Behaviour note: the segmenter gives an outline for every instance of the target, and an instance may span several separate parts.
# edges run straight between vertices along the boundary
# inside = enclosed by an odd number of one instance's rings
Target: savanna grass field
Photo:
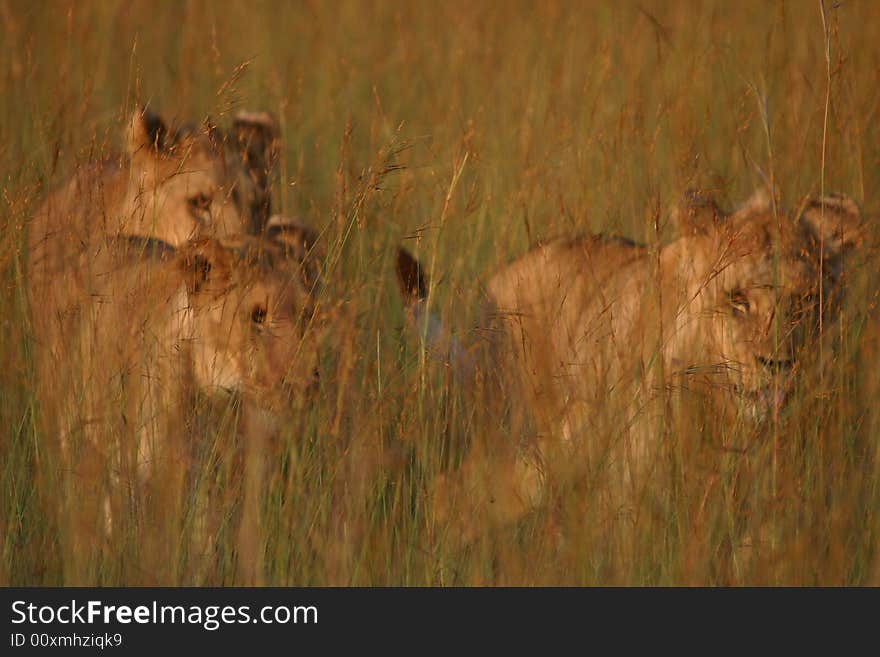
[[[819,1],[408,2],[32,2],[0,0],[0,584],[9,585],[480,585],[880,585],[880,319],[877,315],[880,157],[880,4],[868,1]],[[125,122],[144,103],[171,121],[227,123],[238,109],[268,110],[279,124],[281,151],[272,180],[273,208],[315,227],[326,252],[323,293],[346,317],[320,355],[320,390],[290,412],[259,494],[243,489],[246,446],[237,427],[238,406],[201,400],[192,415],[199,444],[186,495],[164,508],[163,558],[156,559],[148,519],[114,520],[113,532],[69,520],[77,486],[41,427],[29,309],[42,301],[27,298],[27,230],[42,199],[81,166],[121,149]],[[677,235],[668,210],[688,188],[710,189],[728,209],[770,184],[787,208],[806,195],[840,191],[857,200],[868,225],[862,255],[846,265],[846,296],[838,318],[806,347],[792,395],[769,422],[723,422],[699,406],[655,427],[665,460],[646,495],[625,515],[609,504],[592,472],[548,486],[541,503],[510,521],[491,494],[472,493],[450,512],[435,499],[436,481],[453,475],[468,449],[490,436],[516,445],[519,427],[475,412],[446,365],[429,358],[408,330],[395,278],[396,249],[402,244],[421,260],[430,279],[432,309],[458,334],[465,335],[478,315],[481,284],[494,270],[546,238],[594,230],[657,245]],[[250,534],[242,541],[241,519],[249,518]],[[211,518],[208,541],[198,515]]]

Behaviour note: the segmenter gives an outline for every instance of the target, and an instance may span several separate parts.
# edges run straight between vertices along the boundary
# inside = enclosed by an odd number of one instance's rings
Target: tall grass
[[[878,6],[854,0],[838,6],[784,2],[387,2],[146,2],[40,3],[0,0],[0,322],[0,584],[127,583],[233,584],[243,580],[237,533],[242,495],[234,406],[214,414],[205,427],[193,503],[210,505],[216,528],[210,560],[194,559],[184,542],[167,568],[143,573],[143,545],[120,539],[99,551],[94,570],[78,572],[65,564],[66,526],[58,513],[62,479],[38,420],[25,285],[27,224],[42,195],[80,164],[119,147],[122,120],[139,101],[181,118],[226,120],[238,108],[266,108],[280,118],[284,150],[275,191],[276,207],[319,228],[329,253],[330,292],[357,320],[322,362],[322,394],[285,429],[260,507],[256,540],[268,584],[880,584],[880,464],[878,457],[876,276],[867,263],[846,272],[850,294],[839,322],[828,325],[822,344],[828,357],[804,374],[770,435],[760,427],[731,438],[696,404],[677,425],[658,430],[671,446],[668,479],[626,532],[588,479],[558,486],[545,504],[515,523],[485,522],[484,531],[468,545],[454,545],[428,494],[438,474],[455,465],[474,436],[514,431],[475,416],[444,367],[430,363],[402,332],[403,317],[393,282],[393,250],[402,241],[431,266],[433,305],[455,330],[467,330],[476,315],[481,278],[543,237],[586,230],[614,232],[646,242],[675,233],[652,208],[665,208],[689,184],[714,190],[731,205],[772,176],[786,206],[819,189],[844,191],[874,212],[880,171]],[[721,449],[737,438],[750,449]]]

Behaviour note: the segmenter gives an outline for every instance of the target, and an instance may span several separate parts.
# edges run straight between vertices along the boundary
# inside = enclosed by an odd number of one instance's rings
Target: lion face
[[[696,320],[689,330],[683,330],[679,341],[686,350],[684,358],[672,356],[674,366],[689,358],[688,374],[705,380],[762,411],[783,400],[802,335],[799,330],[803,315],[802,309],[813,297],[814,288],[804,261],[783,254],[774,260],[769,249],[758,249],[750,253],[730,255],[730,262],[720,262],[718,274],[706,283],[694,300]]]
[[[155,237],[176,246],[197,235],[228,235],[244,232],[256,233],[264,226],[269,214],[269,170],[273,164],[275,148],[274,125],[268,117],[247,113],[236,118],[231,135],[224,134],[212,126],[206,126],[204,130],[185,128],[172,133],[159,117],[146,111],[135,113],[128,128],[129,179],[120,213],[123,224],[117,232]]]
[[[857,242],[859,215],[855,204],[842,197],[827,197],[820,201],[811,199],[795,214],[774,213],[768,200],[761,194],[729,216],[713,211],[712,220],[670,247],[671,252],[690,261],[693,277],[685,288],[690,299],[680,317],[692,319],[681,322],[668,357],[673,371],[701,379],[729,392],[754,415],[761,416],[782,403],[791,386],[799,353],[807,336],[817,329],[820,283],[826,299],[833,297],[838,281],[840,260]]]
[[[234,240],[196,240],[181,249],[181,264],[186,275],[192,342],[193,372],[196,385],[203,390],[242,393],[270,406],[290,397],[303,394],[316,383],[317,352],[322,335],[322,323],[314,303],[315,283],[303,270],[301,260],[289,258],[284,244],[275,239],[239,237]]]

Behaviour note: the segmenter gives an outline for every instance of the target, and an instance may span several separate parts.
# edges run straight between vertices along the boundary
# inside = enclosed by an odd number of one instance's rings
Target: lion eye
[[[197,213],[202,213],[207,212],[211,209],[212,200],[211,196],[203,193],[199,193],[189,198],[187,202],[191,210]]]
[[[252,310],[251,315],[251,319],[253,323],[258,324],[262,324],[266,321],[267,312],[266,308],[260,305],[256,305]]]
[[[730,294],[730,302],[734,312],[742,314],[748,313],[750,309],[750,303],[745,293],[741,290],[737,289],[732,291]]]

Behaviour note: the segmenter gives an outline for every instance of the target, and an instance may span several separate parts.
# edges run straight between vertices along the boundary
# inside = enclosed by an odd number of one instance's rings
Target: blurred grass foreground
[[[0,583],[7,585],[117,584],[230,585],[246,581],[238,526],[243,513],[242,452],[234,404],[199,411],[199,456],[187,498],[168,507],[180,520],[161,561],[151,557],[149,530],[106,533],[65,521],[69,477],[40,428],[29,305],[27,291],[27,227],[42,198],[80,167],[121,149],[125,120],[144,102],[172,120],[227,122],[238,109],[266,110],[278,119],[282,147],[272,190],[274,208],[316,228],[328,253],[327,286],[354,321],[343,329],[338,348],[320,357],[322,390],[281,435],[256,510],[252,541],[261,569],[257,582],[278,585],[880,585],[880,496],[877,277],[869,265],[849,273],[846,307],[817,348],[825,356],[804,373],[772,428],[739,424],[733,441],[727,427],[695,407],[690,423],[657,428],[669,445],[670,475],[633,517],[621,517],[590,481],[575,481],[547,490],[546,500],[514,522],[502,522],[484,508],[459,508],[481,531],[464,542],[430,499],[435,480],[458,464],[473,438],[493,434],[515,443],[516,429],[475,414],[443,365],[427,359],[407,333],[394,279],[394,251],[402,243],[431,266],[435,310],[458,332],[475,322],[482,283],[493,270],[544,238],[592,229],[650,243],[673,237],[674,225],[655,219],[689,187],[712,189],[729,208],[772,180],[787,206],[821,188],[850,194],[869,218],[879,210],[880,5],[866,0],[826,5],[824,23],[819,1],[527,2],[36,2],[0,0]],[[190,516],[193,505],[209,508],[213,530],[206,555],[194,549],[200,529]],[[66,551],[82,543],[93,547],[87,560],[73,560]]]

